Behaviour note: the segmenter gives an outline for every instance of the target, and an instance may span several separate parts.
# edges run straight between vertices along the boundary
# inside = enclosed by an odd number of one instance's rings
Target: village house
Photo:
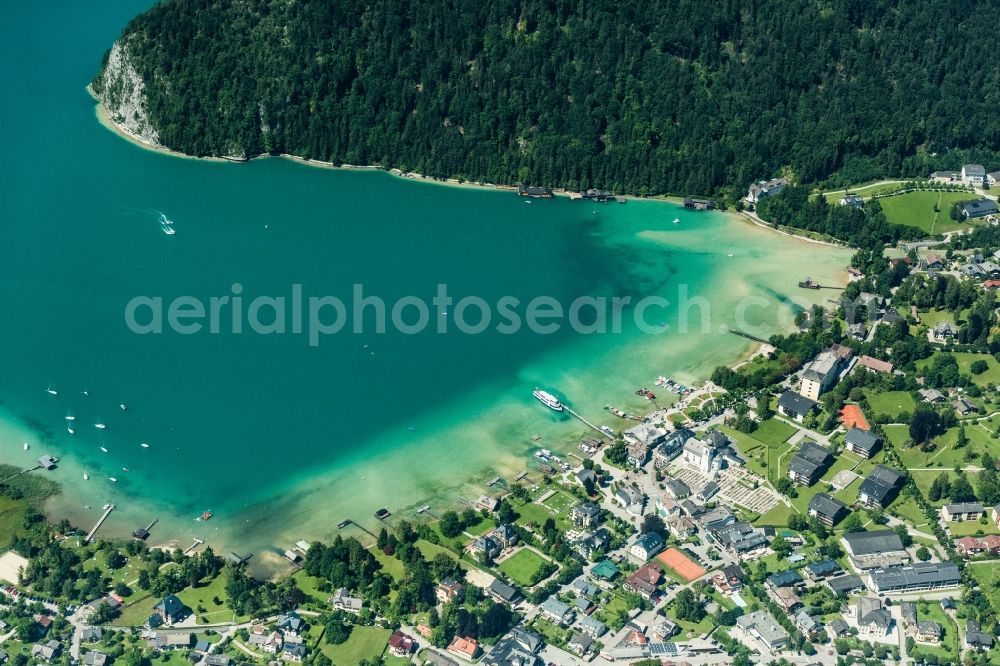
[[[736,626],[765,645],[770,651],[778,650],[786,646],[789,641],[789,635],[767,611],[760,610],[739,617],[736,622]]]
[[[555,596],[550,596],[548,599],[538,606],[538,610],[543,617],[558,626],[562,626],[568,622],[570,618],[570,607],[563,602],[558,600]]]
[[[974,619],[968,619],[965,640],[965,645],[970,649],[991,649],[994,643],[994,639],[990,634],[982,632],[980,623]]]
[[[814,562],[807,565],[804,570],[809,578],[814,581],[818,581],[838,573],[842,572],[842,568],[835,560],[829,559]]]
[[[633,544],[628,548],[628,554],[636,560],[640,562],[646,562],[664,549],[664,542],[661,536],[655,532],[649,532],[639,536]]]
[[[887,508],[895,498],[904,481],[903,474],[891,468],[881,465],[876,465],[863,481],[859,489],[858,502],[865,506],[883,508]]]
[[[808,414],[817,407],[817,402],[790,390],[785,390],[780,397],[778,403],[778,410],[781,414],[801,423]]]
[[[666,518],[670,516],[682,515],[681,505],[676,501],[664,495],[658,498],[655,503],[657,515]]]
[[[691,490],[682,480],[670,478],[665,482],[665,492],[670,498],[677,501],[685,499],[691,495]]]
[[[835,385],[841,372],[853,354],[850,348],[839,345],[834,345],[829,349],[822,351],[803,369],[799,394],[815,402],[821,395]]]
[[[952,405],[960,416],[964,416],[973,413],[979,413],[979,408],[973,403],[965,398],[958,398],[952,402]]]
[[[485,666],[541,666],[541,661],[537,655],[542,646],[542,639],[535,633],[518,628],[514,628],[497,642],[482,661]]]
[[[439,601],[444,603],[458,599],[464,589],[463,585],[450,577],[442,580],[435,588],[435,596]]]
[[[684,443],[690,438],[694,437],[694,433],[686,428],[679,428],[666,436],[662,442],[655,449],[653,453],[653,463],[655,469],[661,469],[680,454]]]
[[[916,631],[917,617],[917,608],[915,603],[906,601],[902,601],[899,606],[904,628],[907,634],[911,634]]]
[[[931,404],[937,403],[942,401],[946,398],[939,390],[931,388],[922,388],[918,390],[918,394],[921,396],[922,400]]]
[[[149,646],[154,649],[162,651],[177,649],[187,649],[191,647],[193,639],[192,634],[187,632],[158,632],[152,636],[149,642]]]
[[[83,663],[87,666],[104,666],[107,662],[108,657],[105,653],[97,651],[88,651],[84,656]]]
[[[820,522],[829,527],[834,526],[847,515],[848,511],[844,503],[826,493],[819,493],[810,500],[808,507],[808,516],[817,518]]]
[[[574,476],[580,485],[586,488],[590,484],[596,486],[598,478],[595,472],[591,469],[583,468],[575,473]]]
[[[867,355],[863,355],[859,357],[857,365],[871,372],[886,374],[892,374],[894,367],[891,362],[879,360]]]
[[[788,470],[788,477],[798,485],[809,486],[816,482],[823,474],[833,458],[826,448],[812,442],[805,442],[789,463]]]
[[[643,500],[642,493],[635,489],[627,486],[622,486],[614,494],[613,499],[621,506],[626,509],[630,507],[638,507],[640,513]]]
[[[476,502],[476,509],[484,510],[490,513],[494,513],[497,509],[500,503],[497,498],[487,495],[481,495]]]
[[[648,599],[653,597],[656,593],[657,587],[662,577],[662,571],[655,564],[647,564],[629,576],[623,584],[625,589],[638,594]]]
[[[918,622],[915,639],[919,642],[930,644],[939,644],[943,636],[943,629],[941,625],[935,621],[926,620]]]
[[[945,522],[957,522],[978,520],[985,512],[983,505],[978,502],[963,502],[965,503],[950,504],[942,506],[940,510],[941,520]]]
[[[892,618],[889,610],[884,607],[882,601],[872,597],[860,597],[856,603],[854,616],[861,636],[884,636],[888,634],[892,623]]]
[[[958,330],[952,323],[945,321],[940,321],[930,331],[931,341],[937,343],[943,344],[951,341],[957,336]]]
[[[391,653],[398,657],[408,658],[414,651],[417,644],[415,640],[409,635],[397,630],[393,632],[388,641],[388,647]]]
[[[59,657],[62,647],[59,641],[53,639],[43,643],[36,643],[31,646],[31,656],[47,662]]]
[[[595,641],[588,635],[582,632],[578,632],[573,634],[573,635],[567,643],[567,645],[573,653],[580,657],[582,657],[590,651]]]
[[[518,544],[518,535],[516,529],[510,524],[504,524],[497,527],[489,533],[489,536],[500,545],[501,549],[504,550],[512,548]]]
[[[697,527],[693,520],[686,516],[678,515],[667,517],[665,524],[672,536],[679,540],[683,540],[691,536],[696,533]]]
[[[501,545],[491,535],[483,535],[472,542],[469,547],[471,553],[479,557],[486,556],[493,558],[497,557],[501,551]]]
[[[988,552],[993,555],[1000,554],[1000,536],[994,535],[988,535],[980,539],[973,536],[966,536],[956,540],[955,545],[956,550],[965,557],[973,556],[983,552]]]
[[[724,567],[713,576],[713,580],[717,588],[724,592],[736,591],[742,588],[745,578],[745,574],[741,567],[737,564],[731,564]]]
[[[864,203],[864,199],[860,195],[852,194],[843,196],[839,201],[839,205],[857,208],[863,207]]]
[[[979,164],[964,164],[961,169],[961,179],[964,183],[978,187],[983,187],[986,182],[986,172],[984,167]]]
[[[822,626],[803,609],[798,612],[795,616],[793,622],[796,628],[805,636],[810,639],[816,636]]]
[[[754,528],[750,523],[743,521],[738,521],[717,529],[709,530],[709,534],[715,542],[731,553],[738,556],[750,553],[767,547],[768,541],[761,531]]]
[[[751,185],[744,200],[753,207],[762,200],[780,193],[784,189],[788,182],[786,178],[777,178],[773,179],[760,181]]]
[[[940,183],[946,184],[961,180],[962,176],[960,172],[956,171],[933,171],[930,176],[930,180]]]
[[[330,602],[334,609],[357,614],[362,610],[364,603],[362,599],[350,596],[345,588],[341,587],[336,590],[330,599]]]
[[[847,432],[844,437],[845,448],[850,451],[866,459],[870,458],[877,452],[881,445],[881,441],[878,437],[867,431],[854,427]]]
[[[596,556],[606,552],[610,544],[610,534],[605,528],[600,528],[592,532],[587,532],[583,534],[577,539],[572,542],[573,547],[588,560],[592,559]]]
[[[593,638],[598,639],[606,633],[607,629],[605,624],[595,618],[589,616],[583,618],[579,623],[580,629],[589,635]]]
[[[510,604],[514,602],[519,596],[518,590],[514,587],[496,577],[486,590],[486,594],[498,601]]]
[[[447,647],[447,651],[469,661],[473,660],[479,656],[480,650],[477,640],[471,637],[466,637],[456,636]]]
[[[153,613],[147,621],[147,627],[152,628],[160,626],[171,626],[181,621],[189,616],[191,612],[176,595],[167,595],[159,602],[154,606]]]
[[[996,171],[994,172],[988,172],[986,180],[988,186],[992,188],[1000,183],[1000,171]]]
[[[570,512],[570,518],[576,526],[589,528],[596,527],[600,522],[600,510],[598,506],[591,502],[583,502],[574,506]]]

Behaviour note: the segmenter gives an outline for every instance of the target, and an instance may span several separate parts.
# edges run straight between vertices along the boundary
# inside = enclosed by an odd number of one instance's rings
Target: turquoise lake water
[[[524,469],[534,444],[568,450],[586,433],[580,423],[558,417],[531,400],[532,386],[547,386],[594,420],[616,426],[601,409],[608,401],[636,409],[649,406],[633,393],[662,374],[693,382],[747,350],[746,341],[721,331],[736,322],[737,305],[748,297],[823,297],[795,292],[794,281],[805,274],[826,282],[842,281],[849,253],[784,237],[717,213],[693,213],[663,202],[599,205],[562,199],[526,203],[513,194],[410,182],[381,173],[321,169],[281,159],[257,160],[241,165],[175,158],[139,148],[100,125],[85,87],[125,22],[149,3],[70,2],[55,10],[30,3],[12,5],[0,30],[6,64],[0,69],[6,150],[0,181],[0,296],[4,311],[0,334],[0,461],[26,466],[45,451],[63,459],[53,475],[65,488],[54,509],[87,526],[101,503],[113,501],[120,507],[105,529],[124,534],[156,517],[162,518],[153,541],[207,536],[228,547],[268,552],[300,538],[325,538],[343,516],[369,521],[373,509],[385,505],[404,515],[427,503],[437,507],[485,492],[484,479]],[[296,284],[308,295],[349,298],[354,283],[391,303],[408,295],[429,301],[442,282],[455,298],[551,297],[566,305],[579,296],[664,296],[675,303],[679,284],[711,303],[708,330],[677,331],[677,307],[653,308],[646,318],[660,333],[637,331],[628,309],[623,333],[611,335],[500,333],[436,333],[439,313],[432,313],[431,330],[418,335],[341,332],[310,346],[306,335],[247,333],[137,335],[125,325],[125,306],[136,296],[208,299],[231,294],[238,282],[244,298],[289,295]],[[770,333],[781,329],[776,308],[760,305],[749,318]],[[172,219],[176,235],[162,233],[159,214]],[[193,521],[206,508],[217,515],[208,525]],[[66,432],[66,414],[76,415],[74,436]]]

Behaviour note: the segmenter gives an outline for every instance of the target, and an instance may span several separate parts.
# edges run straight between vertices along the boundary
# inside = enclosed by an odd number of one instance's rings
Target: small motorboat
[[[25,442],[23,444],[23,450],[27,451],[30,448],[29,443]]]
[[[58,392],[54,389],[52,387],[51,383],[47,386],[46,392],[54,396],[58,395]]]
[[[66,415],[65,418],[68,421],[74,421],[76,417],[72,415]]]
[[[130,472],[130,468],[126,467],[124,467],[123,466],[122,471],[127,473]]]
[[[140,446],[143,448],[149,448],[150,446],[148,443],[142,442],[141,441]]]
[[[126,404],[122,403],[119,405],[122,412],[127,411],[127,407]]]
[[[672,224],[679,224],[680,222],[679,218],[674,218],[672,222],[674,223]]]
[[[84,472],[82,476],[85,481],[89,480],[89,474],[85,472]]]
[[[206,510],[201,514],[200,519],[200,520],[204,521],[208,521],[212,518],[214,514],[211,510]]]
[[[108,449],[106,447],[102,446],[99,446],[100,450],[105,453],[108,453]]]
[[[108,477],[111,482],[116,483],[117,483],[117,478],[113,477]]]
[[[67,430],[68,434],[74,435],[75,433],[75,431],[72,425],[67,425]]]
[[[102,422],[98,422],[94,424],[95,428],[103,430],[107,428],[107,425]]]

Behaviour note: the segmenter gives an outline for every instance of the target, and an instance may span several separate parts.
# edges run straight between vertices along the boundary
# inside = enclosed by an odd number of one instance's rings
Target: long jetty
[[[564,405],[564,410],[579,420],[587,426],[599,433],[603,437],[613,442],[613,438],[608,435],[596,425],[591,422],[570,407]]]
[[[115,508],[115,504],[109,504],[107,509],[103,513],[86,537],[85,542],[88,543],[92,541],[93,537]]]
[[[759,337],[734,328],[730,328],[730,333],[761,343],[766,344],[770,344],[769,341]]]
[[[193,551],[198,547],[204,543],[205,543],[204,539],[198,538],[196,537],[193,542],[191,546],[184,550],[183,554],[186,555]]]

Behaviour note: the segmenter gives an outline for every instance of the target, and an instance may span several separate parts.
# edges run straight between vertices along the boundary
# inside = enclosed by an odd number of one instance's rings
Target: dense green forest
[[[984,1],[914,0],[489,0],[483,2],[444,0],[165,0],[133,20],[123,33],[132,61],[146,84],[149,116],[164,145],[193,155],[287,153],[334,162],[391,166],[432,175],[510,183],[518,180],[577,188],[595,186],[631,193],[742,193],[751,181],[784,171],[800,183],[844,184],[889,175],[917,176],[970,159],[992,165],[1000,158],[1000,70],[989,59],[999,50],[1000,3]]]

